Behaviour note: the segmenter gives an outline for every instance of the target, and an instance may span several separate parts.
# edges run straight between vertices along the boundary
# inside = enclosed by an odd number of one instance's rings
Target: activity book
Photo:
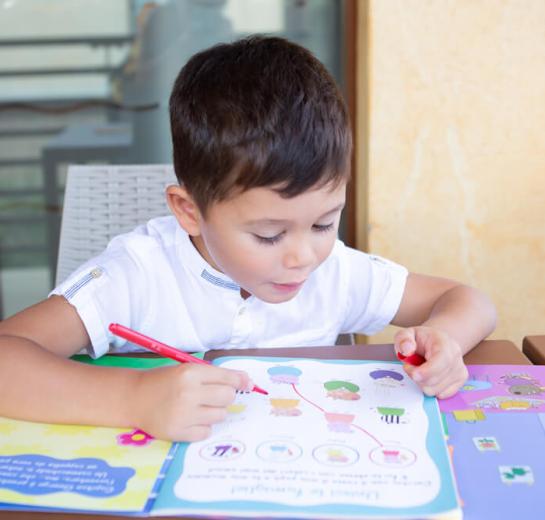
[[[465,520],[481,520],[488,517],[498,520],[545,518],[545,459],[542,455],[545,445],[545,366],[519,365],[468,365],[469,378],[457,394],[451,398],[440,401],[440,408],[444,412],[448,435],[448,443],[452,451],[453,462]]]
[[[214,426],[211,437],[197,443],[173,443],[157,440],[138,430],[40,424],[0,418],[0,509],[46,510],[116,514],[290,518],[460,518],[461,512],[437,399],[426,397],[403,371],[400,362],[320,360],[253,357],[219,357],[213,364],[247,371],[270,395],[255,393],[238,394],[225,422]],[[98,361],[147,368],[172,360],[143,359],[106,357]]]

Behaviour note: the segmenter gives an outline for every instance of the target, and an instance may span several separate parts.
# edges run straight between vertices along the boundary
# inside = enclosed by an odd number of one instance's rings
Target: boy
[[[328,345],[342,332],[374,333],[390,322],[403,328],[395,337],[395,348],[406,355],[416,351],[426,357],[426,364],[405,369],[428,395],[451,396],[468,376],[461,356],[493,330],[496,310],[480,292],[449,280],[414,274],[394,263],[346,247],[336,239],[348,178],[351,138],[346,108],[333,80],[322,65],[305,49],[279,38],[255,37],[220,46],[196,54],[182,69],[173,88],[170,105],[175,170],[180,184],[166,188],[172,216],[153,220],[133,232],[114,239],[103,254],[91,260],[57,288],[48,299],[0,323],[0,415],[39,421],[138,427],[159,438],[194,441],[208,436],[210,425],[223,419],[237,389],[246,389],[253,384],[245,374],[216,367],[183,365],[142,372],[84,365],[65,359],[85,347],[98,357],[112,345],[121,350],[123,342],[109,334],[108,324],[116,321],[184,350],[201,351],[213,348]]]

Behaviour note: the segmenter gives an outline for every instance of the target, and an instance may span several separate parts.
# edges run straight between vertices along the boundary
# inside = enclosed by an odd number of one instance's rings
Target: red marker
[[[123,338],[165,357],[184,363],[189,363],[209,365],[212,364],[205,360],[201,359],[151,338],[131,329],[119,324],[113,323],[109,325],[109,330],[115,335]],[[252,391],[267,395],[267,391],[254,384]]]
[[[410,354],[412,355],[406,356],[404,355],[399,352],[397,352],[397,356],[399,360],[414,366],[419,366],[423,364],[426,360],[424,357],[416,353]]]

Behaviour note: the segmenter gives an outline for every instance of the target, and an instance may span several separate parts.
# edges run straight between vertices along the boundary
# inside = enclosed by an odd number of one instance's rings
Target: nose
[[[288,269],[300,269],[305,268],[313,264],[316,260],[316,254],[310,241],[303,239],[299,239],[295,238],[284,255],[284,267]]]

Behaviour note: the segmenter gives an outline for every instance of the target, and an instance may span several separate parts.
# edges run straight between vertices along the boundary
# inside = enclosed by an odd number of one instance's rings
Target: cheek
[[[269,246],[252,243],[241,243],[237,251],[237,263],[239,271],[242,271],[251,276],[250,272],[259,275],[265,273],[271,273],[275,264],[277,264],[277,254],[274,246]]]
[[[336,234],[332,234],[324,240],[320,240],[317,246],[316,253],[320,263],[324,261],[330,254],[335,244],[336,238]]]
[[[203,239],[208,253],[218,268],[222,271],[228,270],[229,266],[237,256],[237,245],[235,241],[231,240],[227,240],[223,238],[223,234],[214,230],[214,232],[203,233]]]
[[[222,271],[234,278],[240,281],[245,280],[249,280],[255,277],[262,277],[264,273],[270,273],[275,262],[275,257],[274,248],[257,244],[250,238],[233,236],[230,241],[218,240],[211,240],[209,243],[209,251]]]

